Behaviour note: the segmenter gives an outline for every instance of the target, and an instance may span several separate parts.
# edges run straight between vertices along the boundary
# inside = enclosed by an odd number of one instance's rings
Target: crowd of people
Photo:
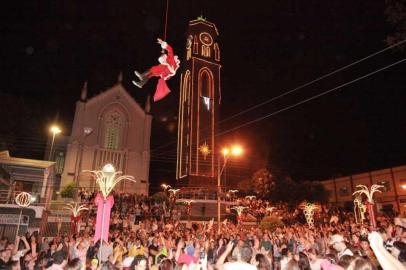
[[[46,238],[37,232],[19,237],[14,241],[3,238],[0,242],[0,269],[25,270],[83,270],[87,269],[98,270],[139,270],[150,269],[169,270],[173,269],[186,270],[209,270],[213,269],[226,270],[252,269],[269,270],[299,270],[382,269],[387,270],[406,269],[406,223],[403,219],[377,215],[378,228],[374,229],[365,224],[357,224],[353,216],[349,213],[337,215],[337,212],[324,208],[319,211],[313,227],[309,227],[300,215],[301,210],[297,209],[290,211],[284,204],[270,206],[269,202],[253,199],[242,199],[239,203],[249,208],[249,213],[258,213],[258,217],[272,214],[286,221],[285,225],[272,229],[229,222],[221,222],[221,232],[213,221],[201,222],[181,221],[181,209],[167,202],[156,201],[150,197],[127,194],[115,194],[110,223],[109,237],[108,241],[93,243],[96,214],[96,207],[91,207],[81,215],[79,231]],[[95,197],[95,193],[83,192],[80,197],[83,202],[91,206]]]

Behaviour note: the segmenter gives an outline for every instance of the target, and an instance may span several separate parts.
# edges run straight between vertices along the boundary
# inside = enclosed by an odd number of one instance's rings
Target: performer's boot
[[[135,74],[141,81],[145,78],[147,78],[150,73],[150,71],[146,71],[142,73],[142,74],[135,70],[134,72]]]
[[[138,82],[137,82],[133,80],[132,83],[136,86],[140,88],[141,88],[148,82],[149,78],[145,77],[142,79]]]

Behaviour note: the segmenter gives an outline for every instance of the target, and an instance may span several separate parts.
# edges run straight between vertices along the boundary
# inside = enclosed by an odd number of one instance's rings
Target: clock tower
[[[217,28],[214,24],[202,18],[196,20],[190,21],[187,32],[186,49],[185,57],[182,63],[178,125],[177,165],[176,176],[178,180],[186,181],[189,186],[216,186],[215,178],[217,174],[216,149],[216,133],[217,129],[216,125],[219,113],[219,105],[221,100],[220,79],[220,52],[217,40],[219,35]]]

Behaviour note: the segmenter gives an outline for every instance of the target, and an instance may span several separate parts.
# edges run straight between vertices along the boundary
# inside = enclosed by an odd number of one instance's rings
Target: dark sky
[[[155,40],[163,35],[166,0],[133,1],[20,1],[19,5],[6,7],[7,13],[1,16],[1,69],[0,148],[10,148],[13,155],[37,158],[42,158],[48,125],[54,121],[62,124],[65,134],[69,135],[76,101],[79,97],[82,84],[87,79],[91,96],[113,85],[120,70],[124,73],[124,85],[140,104],[144,104],[146,94],[153,91],[155,83],[151,83],[142,90],[131,85],[133,69],[143,70],[155,63],[160,51]],[[167,40],[175,49],[176,54],[183,58],[187,23],[200,15],[215,23],[219,29],[222,60],[222,98],[221,113],[223,119],[326,74],[386,47],[385,39],[393,29],[385,20],[384,1],[344,1],[340,0],[322,1],[220,1],[170,0]],[[406,163],[406,126],[405,63],[394,67],[310,102],[223,135],[221,141],[241,141],[247,152],[243,160],[229,164],[236,169],[230,176],[251,174],[252,169],[261,167],[267,159],[271,168],[288,173],[298,180],[324,178]],[[398,51],[387,51],[362,63],[221,124],[221,130],[226,131],[262,116],[279,110],[404,58],[406,54]],[[176,130],[171,132],[169,127],[178,113],[179,75],[168,82],[173,91],[168,98],[153,105],[154,126],[152,136],[152,155],[151,178],[157,182],[174,178],[176,147]],[[169,122],[159,121],[166,116]]]

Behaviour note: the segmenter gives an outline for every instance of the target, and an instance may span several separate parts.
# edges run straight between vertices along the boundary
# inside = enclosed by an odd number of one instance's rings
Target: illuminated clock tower
[[[219,106],[221,98],[220,81],[220,51],[217,41],[219,34],[216,26],[212,23],[202,18],[189,22],[186,44],[186,55],[181,65],[182,69],[180,88],[177,163],[177,179],[184,181],[190,186],[205,186],[216,185],[215,178],[217,174],[216,149],[216,124],[219,112]]]

